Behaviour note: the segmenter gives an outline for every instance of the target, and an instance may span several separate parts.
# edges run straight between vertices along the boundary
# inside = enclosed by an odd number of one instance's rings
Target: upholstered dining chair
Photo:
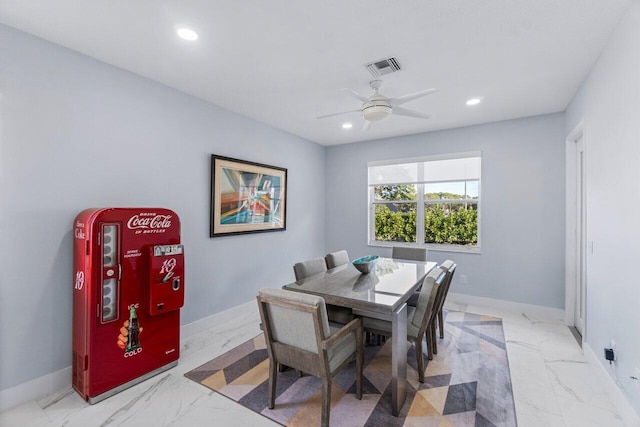
[[[452,260],[447,260],[439,266],[445,271],[446,275],[441,286],[440,294],[441,293],[438,301],[437,310],[438,325],[440,338],[443,340],[444,336],[443,307],[444,303],[446,299],[451,282],[457,266]]]
[[[321,426],[330,426],[331,385],[333,377],[355,357],[356,363],[356,398],[362,399],[363,344],[362,340],[363,332],[361,319],[357,318],[339,329],[329,325],[324,299],[318,296],[278,289],[265,288],[260,290],[257,298],[269,360],[269,376],[268,407],[272,410],[275,406],[275,397],[278,364],[283,364],[323,379]]]
[[[316,258],[307,261],[301,262],[296,263],[293,267],[296,281],[301,280],[311,275],[326,271],[327,269],[326,263],[324,258]]]
[[[452,276],[455,271],[456,265],[453,261],[448,260],[439,265],[443,272],[445,273],[437,293],[434,311],[432,320],[429,324],[429,328],[426,333],[431,339],[429,342],[430,346],[429,351],[429,359],[433,359],[433,354],[437,354],[436,324],[438,325],[440,330],[440,339],[444,338],[444,326],[442,309],[445,301]]]
[[[346,250],[342,250],[336,252],[330,253],[325,256],[326,263],[327,269],[331,269],[335,267],[349,263],[349,258],[348,254]]]
[[[324,258],[317,258],[306,261],[297,263],[293,266],[296,281],[301,280],[312,275],[322,272],[327,271],[327,260]],[[341,324],[345,324],[351,321],[354,317],[350,309],[347,309],[343,307],[328,305],[327,308],[330,321]],[[341,251],[346,255],[347,261],[344,263],[348,263],[348,256],[346,251]],[[337,255],[336,260],[341,256]]]
[[[392,249],[392,259],[400,259],[418,261],[427,261],[427,252],[428,252],[426,248],[422,248],[402,247],[394,246]]]
[[[423,340],[426,335],[428,355],[428,359],[432,359],[431,344],[433,340],[431,324],[435,318],[434,314],[436,298],[440,284],[443,280],[443,270],[436,266],[423,280],[422,287],[417,305],[414,307],[407,307],[407,339],[415,344],[419,381],[424,384],[424,365]],[[364,330],[371,333],[380,335],[391,336],[391,322],[383,320],[364,317],[363,322]]]

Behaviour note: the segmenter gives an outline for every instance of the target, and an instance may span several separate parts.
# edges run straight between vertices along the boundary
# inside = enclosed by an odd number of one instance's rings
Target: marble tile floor
[[[190,337],[183,342],[181,357],[178,366],[95,405],[86,404],[70,387],[0,413],[0,426],[40,427],[145,426],[276,426],[273,422],[184,377],[184,373],[223,353],[259,333],[259,316],[256,308],[255,312]],[[567,327],[561,321],[534,317],[507,311],[478,306],[446,303],[450,309],[502,317],[510,366],[517,418],[519,427],[625,427],[613,405],[604,393],[602,385],[597,383],[594,367],[586,362],[576,341]]]

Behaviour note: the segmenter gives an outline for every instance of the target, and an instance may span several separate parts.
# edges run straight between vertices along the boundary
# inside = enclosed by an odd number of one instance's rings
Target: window
[[[480,175],[481,158],[479,152],[442,156],[368,163],[369,181],[369,243],[373,245],[388,246],[396,245],[411,246],[427,246],[433,249],[475,251],[480,249],[479,233],[480,225]]]

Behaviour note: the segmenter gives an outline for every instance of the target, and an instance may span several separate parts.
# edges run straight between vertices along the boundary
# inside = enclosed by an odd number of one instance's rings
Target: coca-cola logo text
[[[130,229],[165,229],[171,227],[171,215],[159,215],[149,216],[135,215],[129,219],[126,226]]]

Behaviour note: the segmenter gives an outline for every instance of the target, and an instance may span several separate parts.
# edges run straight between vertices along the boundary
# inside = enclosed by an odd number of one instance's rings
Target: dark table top
[[[307,293],[322,296],[328,304],[385,314],[389,314],[401,306],[420,285],[424,277],[436,266],[436,262],[427,262],[400,260],[388,258],[380,258],[376,265],[375,271],[369,274],[362,274],[350,263],[313,275],[301,280],[285,285],[283,289]]]

